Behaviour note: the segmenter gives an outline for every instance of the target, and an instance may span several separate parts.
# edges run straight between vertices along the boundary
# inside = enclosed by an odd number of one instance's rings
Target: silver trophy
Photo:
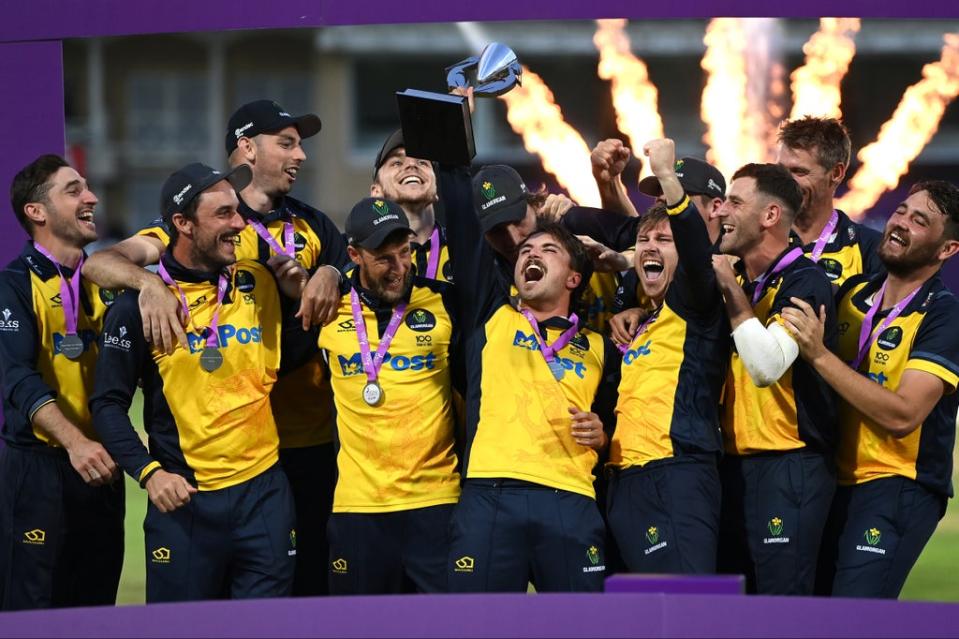
[[[447,83],[450,90],[474,86],[474,96],[485,97],[495,97],[510,91],[514,86],[522,84],[522,68],[514,51],[506,45],[494,42],[487,45],[479,56],[472,56],[447,68]]]
[[[476,154],[469,109],[466,97],[462,96],[409,89],[396,93],[401,124],[407,156],[426,159],[447,165],[468,165]],[[479,56],[472,56],[447,68],[447,84],[450,90],[457,88],[474,87],[474,96],[491,97],[502,95],[521,82],[522,68],[513,50],[499,43],[489,43]]]

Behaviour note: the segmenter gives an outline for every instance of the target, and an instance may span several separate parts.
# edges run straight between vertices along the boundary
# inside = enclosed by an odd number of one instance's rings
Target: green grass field
[[[959,602],[959,552],[959,506],[951,500],[947,512],[910,575],[902,592],[902,599],[953,602]],[[124,564],[117,604],[138,604],[144,602],[145,580],[145,561],[142,524],[146,508],[146,492],[127,476],[126,521],[126,542]],[[139,393],[131,411],[134,423],[138,423],[142,411]],[[959,472],[954,472],[954,484],[959,484]],[[959,455],[956,455],[955,471],[959,471]]]

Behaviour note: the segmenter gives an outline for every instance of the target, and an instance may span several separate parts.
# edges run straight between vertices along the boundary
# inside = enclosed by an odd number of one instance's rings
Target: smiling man
[[[88,407],[100,333],[107,308],[114,295],[80,276],[85,246],[96,239],[95,209],[98,201],[83,178],[59,156],[43,155],[17,173],[11,187],[11,205],[18,221],[31,238],[19,256],[0,273],[0,387],[3,393],[3,447],[0,451],[0,606],[1,610],[114,604],[122,566],[124,495],[122,480],[116,481],[116,463],[99,442]]]
[[[593,270],[584,245],[563,227],[546,222],[518,241],[512,276],[518,295],[511,298],[507,279],[497,274],[492,250],[482,232],[506,220],[518,222],[527,209],[523,192],[506,188],[509,176],[486,167],[473,182],[473,202],[491,202],[502,195],[509,204],[505,210],[497,203],[470,213],[470,181],[466,173],[443,175],[442,189],[461,204],[448,220],[451,253],[458,290],[469,293],[458,298],[458,309],[465,345],[467,388],[467,447],[463,493],[453,515],[449,574],[451,591],[525,591],[530,577],[539,591],[600,591],[605,574],[604,523],[596,506],[592,470],[608,440],[603,426],[611,427],[618,359],[609,341],[582,326],[573,309]]]
[[[718,405],[729,357],[729,332],[721,295],[710,261],[711,245],[706,224],[677,175],[673,140],[663,139],[646,143],[644,150],[666,204],[652,209],[640,218],[635,250],[635,267],[642,289],[654,308],[629,341],[620,348],[624,352],[617,408],[617,426],[611,444],[608,464],[612,477],[609,488],[608,519],[622,556],[630,572],[687,573],[715,573],[721,491],[717,464],[721,446]]]
[[[275,255],[276,275],[256,260],[236,260],[236,239],[245,227],[236,193],[249,183],[252,171],[245,164],[224,173],[195,162],[170,175],[162,189],[163,214],[172,237],[157,270],[178,301],[188,330],[187,344],[169,353],[145,341],[135,290],[120,296],[106,320],[91,405],[97,430],[121,467],[146,490],[149,500],[144,524],[147,602],[229,598],[277,597],[291,594],[297,549],[292,496],[289,483],[278,462],[278,437],[269,399],[280,362],[281,325],[288,308],[281,305],[280,289],[289,297],[299,296],[306,281],[306,271],[294,260]],[[147,449],[134,429],[128,414],[140,379],[144,397],[144,426],[150,442]],[[302,344],[287,345],[289,354],[303,353]]]
[[[722,427],[726,454],[720,466],[723,490],[719,553],[719,571],[746,574],[748,590],[764,594],[812,594],[822,530],[835,488],[836,400],[831,389],[808,363],[799,359],[797,342],[782,325],[782,309],[792,305],[791,298],[801,298],[814,307],[826,309],[826,344],[835,345],[836,321],[831,284],[821,269],[789,242],[790,227],[803,202],[800,187],[785,168],[777,164],[747,164],[735,172],[727,198],[719,212],[723,232],[719,246],[723,254],[712,258],[730,321],[734,346],[723,399]],[[735,269],[730,265],[727,254],[740,258]]]
[[[887,222],[878,254],[889,275],[859,276],[848,279],[837,296],[840,328],[839,349],[835,355],[823,345],[824,310],[798,299],[782,313],[787,326],[795,334],[803,356],[841,396],[838,462],[840,483],[825,536],[820,569],[834,596],[896,598],[953,494],[951,480],[959,398],[955,392],[959,378],[959,303],[942,281],[941,266],[959,251],[959,187],[942,181],[916,183]]]

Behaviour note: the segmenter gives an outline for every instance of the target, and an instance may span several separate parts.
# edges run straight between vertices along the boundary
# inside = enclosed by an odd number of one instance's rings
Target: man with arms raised
[[[802,355],[840,395],[838,464],[840,481],[826,533],[820,569],[834,596],[897,598],[909,573],[945,511],[947,499],[953,495],[951,480],[959,398],[955,392],[959,377],[959,303],[941,280],[941,266],[959,251],[959,189],[944,181],[917,183],[888,220],[878,254],[888,274],[850,277],[838,292],[839,348],[835,355],[823,345],[823,310],[800,299],[782,312],[786,325],[796,336]]]

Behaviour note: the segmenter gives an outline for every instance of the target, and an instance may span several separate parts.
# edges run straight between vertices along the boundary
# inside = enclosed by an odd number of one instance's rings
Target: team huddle
[[[12,210],[31,240],[0,275],[0,366],[4,419],[0,457],[0,609],[114,604],[123,560],[124,471],[145,489],[146,601],[430,592],[600,591],[609,573],[743,573],[749,593],[896,597],[952,497],[952,459],[959,402],[959,304],[940,278],[940,267],[959,250],[959,188],[941,180],[916,183],[879,233],[855,222],[832,204],[851,157],[849,134],[838,120],[807,117],[782,124],[777,163],[744,165],[727,182],[716,168],[698,158],[676,158],[672,140],[651,140],[640,152],[651,173],[638,187],[657,202],[639,215],[621,179],[633,152],[617,140],[602,140],[592,152],[593,174],[603,199],[602,209],[578,206],[563,195],[530,189],[509,166],[446,166],[407,156],[402,131],[391,134],[375,158],[370,192],[349,211],[342,233],[324,213],[288,195],[306,156],[300,143],[321,131],[317,115],[294,116],[266,99],[242,106],[230,117],[225,140],[228,170],[192,163],[171,174],[161,189],[160,219],[118,244],[87,256],[83,247],[97,239],[94,196],[83,177],[59,156],[43,155],[19,171],[11,187]],[[145,440],[130,421],[140,388]]]

